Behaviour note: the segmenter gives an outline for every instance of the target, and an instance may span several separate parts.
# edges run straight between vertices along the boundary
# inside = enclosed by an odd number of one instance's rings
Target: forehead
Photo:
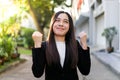
[[[59,14],[57,18],[63,19],[67,19],[68,21],[68,15],[66,13],[63,13]]]

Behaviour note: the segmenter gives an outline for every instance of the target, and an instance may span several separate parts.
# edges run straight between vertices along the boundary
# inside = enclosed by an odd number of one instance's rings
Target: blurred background
[[[62,10],[68,12],[72,16],[74,24],[76,39],[80,39],[77,37],[79,32],[84,31],[87,33],[88,37],[87,42],[91,49],[92,64],[93,64],[91,72],[92,72],[88,78],[90,79],[88,80],[120,80],[120,78],[117,77],[120,76],[120,34],[120,0],[0,0],[0,76],[2,76],[2,72],[4,74],[1,80],[16,80],[15,75],[13,76],[8,73],[7,75],[10,75],[9,79],[5,78],[4,75],[6,76],[5,71],[9,70],[9,66],[13,65],[17,60],[17,63],[20,63],[29,61],[31,62],[26,63],[27,66],[28,64],[30,69],[31,65],[32,63],[31,60],[31,50],[34,45],[31,36],[33,32],[37,30],[41,32],[44,36],[43,35],[43,40],[46,40],[49,28],[49,24],[52,16],[55,12]],[[25,70],[26,72],[27,78],[23,77],[24,79],[19,78],[21,79],[19,80],[33,80],[35,79],[32,74],[29,68],[28,70],[26,66],[24,71],[23,69],[23,74]],[[107,67],[108,67],[112,70],[109,72],[106,71],[110,71],[105,68],[100,68],[104,71],[103,72],[101,75],[100,73],[95,73],[95,72],[101,65]],[[103,78],[100,76],[112,76],[108,78]],[[12,73],[16,73],[15,70],[11,69],[14,70]],[[32,78],[30,77],[28,76],[32,76]],[[102,75],[104,73],[106,74]],[[100,61],[98,62],[95,61]],[[97,64],[98,66],[95,65]]]

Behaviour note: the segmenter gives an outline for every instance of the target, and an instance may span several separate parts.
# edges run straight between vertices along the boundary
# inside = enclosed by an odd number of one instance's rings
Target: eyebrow
[[[68,19],[64,19],[64,20],[69,21]],[[61,18],[57,18],[55,19],[59,19]]]

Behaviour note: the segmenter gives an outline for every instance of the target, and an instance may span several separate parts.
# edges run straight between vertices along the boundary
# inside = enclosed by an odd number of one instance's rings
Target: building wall
[[[80,32],[84,31],[88,34],[89,34],[89,20],[87,20],[83,23],[78,27],[77,26],[76,32],[76,34],[77,36]],[[88,36],[88,37],[89,37],[90,36]]]
[[[88,10],[89,12],[88,0],[80,0],[84,2],[82,3],[80,9],[77,9],[77,5],[78,7],[77,3],[78,5],[79,0],[73,0],[73,4],[72,8],[71,12],[72,10],[72,15],[74,22],[75,26],[76,36],[78,36],[78,35],[81,31],[85,31],[88,35],[89,38],[89,28],[88,30],[89,26],[89,19],[88,16],[89,18],[88,14],[89,16]],[[77,21],[77,25],[76,23]],[[81,17],[81,15],[82,15],[82,16]],[[80,19],[81,19],[81,20],[80,21]]]
[[[118,8],[119,10],[118,0],[104,0],[103,5],[104,3],[105,17],[105,23],[106,27],[113,26],[111,25],[119,27],[118,26],[118,18],[119,20],[118,16],[119,15],[118,12],[119,14],[118,10],[119,12]]]
[[[104,22],[104,14],[101,15],[95,18],[95,20],[96,24],[95,22],[96,30],[96,39],[95,37],[96,41],[96,46],[101,46],[99,47],[105,48],[106,47],[105,42],[106,44],[105,38],[101,35],[104,29],[104,24],[103,26]]]
[[[119,1],[119,13],[118,11],[119,17],[119,30],[118,28],[119,32],[119,52],[120,50],[120,0]]]
[[[118,31],[119,31],[119,27],[120,29],[119,24],[120,24],[119,21],[119,1],[117,0],[103,0],[104,2],[103,1],[105,13],[105,27],[110,27],[115,26]],[[119,40],[119,34],[117,34],[114,38],[113,43],[112,43],[116,51],[117,50],[119,49],[119,44],[118,46]]]
[[[105,28],[115,26],[119,32],[120,27],[118,26],[120,26],[119,19],[120,19],[119,15],[120,11],[119,9],[120,9],[119,7],[120,1],[116,0],[102,0],[102,3],[100,4],[97,3],[97,0],[92,1],[92,0],[89,1],[90,5],[90,19],[89,23],[90,21],[90,26],[89,26],[91,30],[90,29],[91,33],[90,31],[91,41],[92,45],[97,46],[102,46],[104,48],[106,46],[107,46],[105,38],[102,36],[101,35],[101,34]],[[116,50],[120,49],[120,41],[119,41],[120,39],[120,32],[119,34],[115,36],[113,41],[113,45],[115,49]],[[119,43],[119,46],[118,44]]]
[[[80,40],[78,36],[80,32],[84,31],[85,32],[87,33],[87,38],[88,44],[90,44],[89,41],[89,20],[88,19],[78,27],[74,27],[76,28],[75,31],[77,40]]]
[[[82,30],[84,30],[88,33],[89,37],[89,42],[91,46],[99,46],[97,47],[105,48],[107,45],[105,37],[104,37],[101,35],[105,28],[115,26],[118,31],[118,34],[114,37],[113,44],[112,42],[114,49],[115,47],[115,51],[119,50],[120,52],[120,0],[88,0],[89,2],[89,10],[90,8],[89,12],[90,13],[89,15],[89,19],[78,26],[76,28],[77,30],[76,31],[78,32]],[[76,16],[75,14],[77,20],[74,21],[80,21],[82,20],[78,20],[83,18],[78,18],[80,17],[82,12],[79,12],[81,13]],[[72,0],[74,1],[76,0]]]
[[[72,12],[72,16],[74,23],[79,16],[77,9],[77,5],[76,5],[78,2],[78,0],[73,0],[71,12]]]

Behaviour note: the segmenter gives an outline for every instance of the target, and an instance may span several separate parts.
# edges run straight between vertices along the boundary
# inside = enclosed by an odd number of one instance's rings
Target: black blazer
[[[65,60],[63,68],[60,63],[56,64],[53,64],[50,66],[47,65],[46,60],[45,52],[46,46],[46,42],[43,42],[41,48],[33,48],[32,51],[32,58],[33,62],[32,67],[32,71],[34,75],[34,76],[38,78],[42,76],[44,72],[44,68],[45,70],[45,80],[80,80],[78,79],[77,68],[71,68],[70,64],[70,60],[67,60],[67,58],[65,55]],[[78,48],[78,64],[77,66],[80,72],[84,75],[88,75],[90,71],[91,62],[90,57],[89,48],[88,46],[88,50],[83,50],[79,43],[80,42],[77,42]],[[66,55],[68,54],[66,51]]]

